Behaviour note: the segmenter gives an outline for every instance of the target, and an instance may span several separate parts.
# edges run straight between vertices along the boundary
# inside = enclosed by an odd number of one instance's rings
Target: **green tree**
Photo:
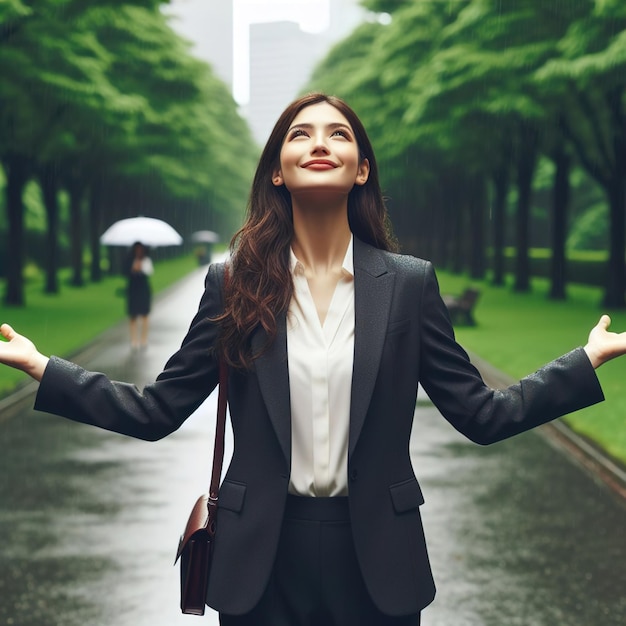
[[[438,138],[431,128],[421,128],[419,138],[415,136],[416,129],[407,124],[405,113],[409,103],[406,94],[407,85],[419,66],[427,63],[433,47],[433,34],[440,32],[444,24],[452,18],[442,5],[431,3],[407,3],[395,8],[391,24],[384,26],[378,23],[364,24],[345,40],[336,46],[316,70],[309,87],[335,93],[347,99],[363,119],[377,154],[384,191],[388,198],[395,229],[405,250],[414,252],[432,244],[432,236],[423,236],[435,217],[440,218],[443,214],[425,200],[424,188],[438,185],[426,163],[441,163],[443,154]],[[389,10],[393,7],[371,6],[367,7],[376,10]],[[406,141],[407,133],[413,133],[411,142]]]
[[[79,37],[73,32],[67,32],[62,23],[68,3],[50,0],[3,17],[4,36],[0,50],[0,88],[4,96],[0,105],[0,155],[7,177],[7,194],[6,205],[9,227],[8,237],[7,284],[5,299],[7,304],[20,305],[24,303],[21,272],[23,263],[23,216],[22,193],[26,182],[54,151],[55,142],[51,140],[55,133],[49,128],[66,115],[67,108],[60,103],[79,103],[83,106],[94,106],[102,96],[102,67],[98,62],[98,51],[95,40],[87,34]]]
[[[626,176],[626,49],[626,6],[617,0],[596,0],[587,16],[574,22],[560,42],[560,57],[549,61],[537,73],[537,80],[558,87],[567,106],[563,106],[562,128],[575,150],[581,164],[605,191],[609,206],[610,222],[609,256],[604,303],[608,307],[621,308],[625,307],[626,274],[624,263],[626,248]]]
[[[11,73],[0,78],[0,89],[9,96],[0,105],[0,153],[7,175],[7,209],[10,227],[9,241],[15,243],[7,284],[7,303],[22,304],[21,281],[23,225],[22,188],[32,175],[38,176],[47,207],[49,255],[47,289],[57,290],[58,195],[61,187],[69,191],[72,216],[71,243],[75,285],[81,283],[82,232],[79,219],[86,199],[89,207],[88,224],[92,263],[92,280],[100,279],[100,236],[106,219],[135,214],[142,208],[134,201],[139,197],[154,213],[177,207],[170,221],[186,223],[178,208],[186,206],[225,216],[221,224],[232,229],[241,214],[253,165],[254,147],[250,134],[223,84],[214,77],[207,65],[192,58],[186,43],[174,33],[159,10],[160,2],[84,2],[77,0],[47,0],[31,10],[12,11],[3,31],[9,33],[0,49],[0,66],[11,66]]]
[[[104,10],[91,12],[89,25],[97,34],[99,41],[111,54],[108,78],[120,92],[140,96],[142,104],[132,131],[121,137],[122,154],[111,155],[105,148],[100,163],[100,180],[107,180],[106,186],[96,183],[100,192],[91,195],[92,222],[98,224],[92,238],[92,258],[98,255],[96,233],[113,220],[147,210],[152,214],[166,212],[169,206],[191,206],[196,198],[203,198],[204,209],[226,217],[221,221],[232,229],[241,217],[253,165],[254,145],[247,127],[236,111],[236,105],[223,84],[212,73],[207,65],[191,57],[187,44],[173,32],[160,12],[146,15],[144,10],[129,6],[117,12],[113,20]],[[188,216],[178,212],[162,216],[182,231]],[[104,224],[99,208],[104,202],[109,207]]]
[[[493,223],[494,281],[501,284],[503,278],[503,255],[504,201],[509,178],[508,165],[512,160],[517,188],[515,289],[521,291],[529,289],[530,267],[529,263],[531,195],[535,169],[540,150],[545,149],[545,140],[550,123],[547,115],[545,94],[540,93],[534,82],[532,71],[557,54],[557,43],[572,19],[581,12],[580,4],[563,7],[520,0],[503,4],[488,0],[474,0],[459,13],[458,17],[443,33],[440,49],[416,81],[415,102],[420,112],[427,111],[431,116],[456,120],[456,132],[465,135],[466,139],[454,155],[470,165],[476,163],[487,171],[494,183],[494,218]],[[425,86],[428,75],[435,86]]]

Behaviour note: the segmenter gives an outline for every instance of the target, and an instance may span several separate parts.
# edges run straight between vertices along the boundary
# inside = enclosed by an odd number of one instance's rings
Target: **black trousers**
[[[347,498],[312,498],[289,496],[277,557],[269,584],[258,605],[248,614],[241,616],[220,615],[220,626],[420,626],[420,616],[392,617],[382,614],[374,605],[363,582],[353,545]]]

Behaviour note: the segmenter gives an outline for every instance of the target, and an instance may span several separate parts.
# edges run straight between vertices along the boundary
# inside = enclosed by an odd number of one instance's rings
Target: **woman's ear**
[[[275,170],[273,174],[272,179],[272,183],[276,186],[280,186],[284,184],[284,183],[281,170]]]
[[[361,162],[359,166],[357,171],[357,175],[355,180],[355,184],[360,185],[364,185],[367,181],[369,176],[370,168],[369,160],[365,157]]]

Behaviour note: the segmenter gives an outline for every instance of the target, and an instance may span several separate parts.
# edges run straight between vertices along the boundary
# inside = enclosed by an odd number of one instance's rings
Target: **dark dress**
[[[147,275],[142,272],[130,272],[127,287],[127,312],[129,317],[146,316],[149,314],[151,307],[151,289],[149,280]]]

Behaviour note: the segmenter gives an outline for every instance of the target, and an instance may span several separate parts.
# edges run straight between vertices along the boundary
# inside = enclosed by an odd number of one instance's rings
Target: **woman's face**
[[[272,183],[277,186],[285,185],[292,196],[333,193],[347,196],[355,184],[362,185],[367,181],[369,170],[369,162],[365,159],[361,160],[357,143],[351,125],[342,113],[330,104],[323,102],[303,108],[295,117],[283,141],[280,156],[280,168],[273,173]]]

